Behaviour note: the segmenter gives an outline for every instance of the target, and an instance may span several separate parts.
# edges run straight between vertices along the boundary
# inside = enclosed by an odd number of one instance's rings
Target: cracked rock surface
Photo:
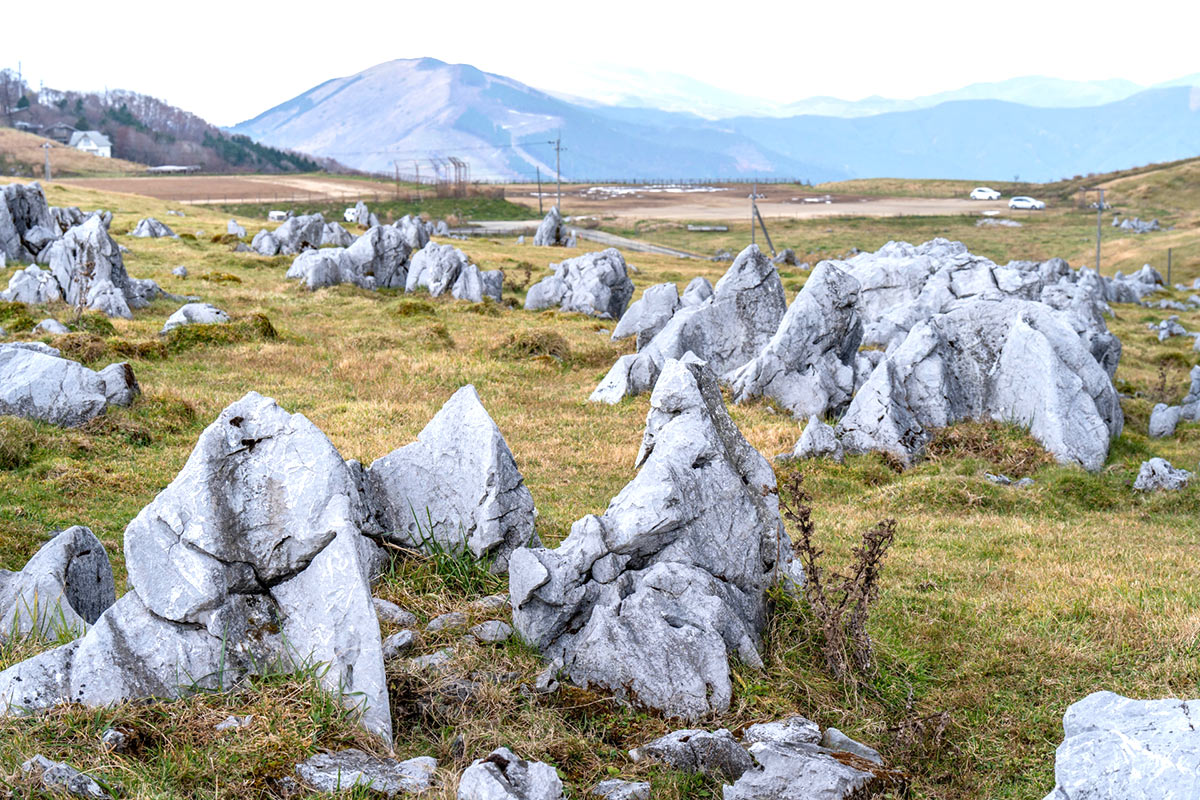
[[[348,749],[332,753],[320,753],[297,765],[294,770],[303,783],[317,791],[324,792],[342,791],[358,787],[390,797],[402,794],[418,794],[432,788],[438,761],[431,757],[419,757],[401,761],[390,758],[378,758],[357,749]]]
[[[516,548],[540,544],[534,529],[535,511],[533,498],[500,431],[488,414],[473,386],[459,388],[419,435],[417,441],[379,458],[365,472],[363,483],[366,500],[384,537],[406,546],[421,548],[431,539],[444,548],[454,550],[466,549],[477,558],[491,558],[494,573],[508,570],[510,555]]]
[[[1103,690],[1090,695],[1069,707],[1063,719],[1064,739],[1057,749],[1055,763],[1055,787],[1044,800],[1153,800],[1200,797],[1200,699],[1134,700]]]
[[[554,767],[542,762],[530,762],[519,758],[508,748],[500,747],[485,758],[474,762],[462,773],[457,793],[458,800],[563,800],[563,786]]]
[[[503,276],[500,270],[482,271],[468,260],[464,253],[456,247],[429,242],[426,246],[413,255],[409,268],[405,288],[408,293],[424,287],[434,297],[447,293],[457,299],[481,303],[486,296],[500,303]]]
[[[0,671],[0,707],[10,713],[70,702],[98,707],[133,698],[181,696],[193,687],[226,688],[243,675],[262,668],[328,664],[322,683],[360,711],[362,726],[390,741],[391,725],[378,626],[361,549],[364,510],[356,480],[329,440],[302,415],[285,412],[272,400],[252,392],[227,408],[202,434],[182,471],[125,529],[125,551],[129,591],[99,617],[83,637]]]
[[[0,413],[32,419],[66,427],[77,427],[104,413],[110,405],[129,406],[140,391],[131,367],[125,362],[111,365],[97,373],[77,362],[60,357],[59,352],[40,343],[0,343]]]
[[[52,637],[65,630],[80,636],[116,599],[112,571],[105,548],[89,528],[74,526],[61,532],[40,548],[19,572],[0,571],[0,631],[26,634],[34,630]]]
[[[602,516],[589,515],[576,522],[559,548],[515,550],[510,562],[510,593],[515,626],[524,640],[540,649],[548,660],[561,662],[563,674],[578,685],[601,687],[674,717],[693,719],[727,709],[731,696],[729,657],[733,655],[756,667],[762,665],[757,650],[765,619],[766,589],[791,571],[791,544],[779,516],[774,474],[766,460],[746,442],[727,413],[714,375],[703,362],[668,360],[653,392],[635,478],[613,499]]]
[[[529,311],[556,307],[565,312],[577,312],[605,319],[620,320],[634,292],[634,286],[629,276],[624,258],[618,249],[610,248],[602,251],[589,253],[553,265],[555,272],[531,286],[527,293],[524,308]]]

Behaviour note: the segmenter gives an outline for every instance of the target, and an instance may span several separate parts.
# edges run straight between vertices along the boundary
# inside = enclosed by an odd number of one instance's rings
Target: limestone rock
[[[148,217],[140,220],[129,235],[133,237],[142,238],[176,237],[176,234],[165,224],[152,217]]]
[[[931,429],[970,419],[991,419],[1024,425],[1060,462],[1080,464],[1093,472],[1103,466],[1111,439],[1119,435],[1124,422],[1116,392],[1107,374],[1057,312],[1043,304],[1020,300],[976,299],[918,324],[873,372],[855,396],[837,429],[846,453],[885,451],[908,464],[922,453]]]
[[[1200,707],[1200,700],[1163,699],[1139,701],[1103,691],[1092,694],[1071,706],[1063,717],[1064,739],[1057,749],[1055,764],[1055,787],[1044,800],[1154,800],[1200,797],[1200,737],[1196,729],[1196,709]]]
[[[848,404],[854,391],[856,356],[862,336],[862,324],[857,311],[859,282],[834,263],[826,261],[819,264],[784,315],[777,331],[757,355],[727,377],[736,403],[758,397],[773,398],[800,420],[839,411]]]
[[[91,798],[109,798],[110,796],[92,777],[75,769],[65,762],[55,762],[39,754],[26,761],[21,766],[22,772],[36,777],[42,787],[53,792],[65,792],[76,797]]]
[[[492,644],[498,644],[507,641],[513,634],[512,626],[500,620],[490,620],[475,625],[470,629],[470,633],[481,642]]]
[[[421,638],[416,631],[405,629],[389,636],[382,641],[382,654],[385,662],[391,661],[408,653],[420,644]]]
[[[623,397],[650,392],[666,360],[683,358],[688,352],[706,361],[718,377],[723,377],[754,358],[776,333],[786,308],[784,292],[777,270],[754,244],[741,253],[715,287],[712,297],[696,305],[683,305],[653,339],[635,355],[622,356],[588,398],[594,402],[616,403]]]
[[[1191,368],[1190,375],[1190,385],[1189,390],[1181,404],[1180,419],[1184,421],[1200,421],[1200,364]]]
[[[496,748],[487,758],[475,761],[462,773],[457,793],[458,800],[561,800],[564,796],[562,783],[553,766],[542,762],[530,762],[520,759],[507,748]]]
[[[850,738],[836,728],[827,728],[819,742],[825,749],[837,752],[848,752],[865,759],[882,765],[884,763],[881,755],[877,751]]]
[[[529,288],[524,305],[526,311],[557,307],[566,312],[577,312],[607,319],[620,320],[635,290],[623,257],[614,247],[603,251],[589,253],[566,260],[554,266],[555,272]]]
[[[680,304],[684,306],[695,306],[701,304],[713,296],[713,287],[706,277],[698,276],[691,281],[680,298]]]
[[[349,247],[356,241],[356,237],[336,222],[326,222],[322,230],[321,239],[321,245],[326,246],[331,245],[341,247]]]
[[[699,773],[735,782],[746,771],[754,768],[754,762],[750,755],[733,737],[728,729],[721,729],[711,733],[701,730],[689,729],[676,731],[631,751],[630,756],[636,762],[648,759],[661,762],[681,771]]]
[[[475,265],[470,263],[462,251],[451,245],[440,245],[431,241],[422,249],[413,255],[409,268],[405,288],[408,293],[424,287],[435,297],[447,292],[457,299],[473,302],[482,302],[486,296],[497,302],[501,301],[502,273],[498,270],[483,272]]]
[[[821,458],[829,458],[838,463],[842,462],[844,457],[842,444],[837,437],[834,428],[814,415],[809,420],[791,456],[798,459]]]
[[[274,256],[279,254],[280,250],[280,245],[278,240],[273,233],[264,229],[259,231],[253,238],[251,242],[251,249],[260,255],[267,256]]]
[[[539,225],[532,241],[535,246],[565,246],[568,239],[568,234],[564,226],[561,214],[557,206],[553,206]]]
[[[325,664],[321,683],[358,711],[361,725],[390,742],[391,725],[378,626],[359,544],[365,514],[356,480],[328,439],[303,416],[289,414],[269,399],[252,392],[227,408],[203,433],[182,471],[125,529],[125,553],[129,589],[81,638],[0,671],[0,707],[10,713],[72,702],[98,707],[134,698],[172,698],[188,691],[188,680],[205,689],[221,688],[260,668]]]
[[[636,302],[632,303],[621,317],[614,330],[611,337],[614,341],[636,335],[637,348],[644,347],[667,323],[680,305],[678,290],[674,283],[664,283],[647,288]]]
[[[294,216],[287,219],[271,234],[278,245],[278,254],[294,255],[306,250],[319,248],[325,241],[326,224],[322,214],[318,213],[308,215]],[[277,253],[262,253],[266,255],[274,255]],[[259,248],[255,247],[256,251],[262,252]]]
[[[466,627],[468,619],[464,613],[460,612],[449,612],[440,615],[432,619],[426,626],[427,632],[438,632],[452,630],[458,630]]]
[[[246,237],[246,231],[244,227],[239,224],[236,220],[231,218],[227,223],[227,234],[232,235],[240,239]]]
[[[403,627],[413,627],[417,622],[417,617],[413,614],[394,603],[374,596],[372,600],[378,619],[382,622]]]
[[[44,193],[39,183],[35,182],[30,184],[10,183],[0,188],[0,257],[22,262],[34,262],[49,240],[55,238],[59,233],[46,201]]]
[[[181,307],[168,318],[159,335],[166,335],[169,331],[182,326],[202,324],[223,324],[231,322],[230,317],[224,311],[213,305],[206,303],[188,303]]]
[[[574,524],[567,539],[556,549],[520,549],[511,557],[509,582],[514,624],[524,640],[539,649],[575,683],[609,690],[674,717],[692,719],[727,709],[732,694],[728,658],[733,654],[754,667],[762,665],[757,649],[765,620],[766,589],[777,580],[803,580],[792,572],[791,543],[780,520],[772,467],[744,439],[728,415],[712,371],[694,360],[666,362],[652,396],[635,478],[611,501],[603,516],[588,515]]]
[[[172,275],[179,278],[184,279],[188,278],[189,273],[186,266],[181,265],[176,267],[172,270]]]
[[[51,637],[68,631],[80,636],[116,600],[114,582],[107,554],[102,544],[87,527],[75,526],[60,533],[40,548],[19,572],[0,571],[0,629],[7,635],[14,632],[25,634],[34,630]]]
[[[318,792],[333,792],[356,788],[369,788],[372,794],[378,793],[390,797],[402,794],[418,794],[431,788],[434,783],[437,766],[436,760],[430,757],[421,757],[400,761],[390,758],[377,758],[355,748],[331,753],[318,753],[294,768],[297,775],[304,784]]]
[[[38,323],[33,329],[33,334],[45,334],[55,336],[70,333],[70,329],[65,325],[52,318],[47,318]]]
[[[650,792],[651,788],[649,782],[633,782],[617,779],[607,779],[594,786],[589,794],[593,797],[604,798],[604,800],[650,800]]]
[[[1162,491],[1176,491],[1185,487],[1194,475],[1189,471],[1175,468],[1165,459],[1155,457],[1141,464],[1133,489],[1140,492]]]
[[[1183,410],[1181,406],[1169,406],[1160,402],[1152,410],[1149,422],[1149,437],[1154,438],[1165,438],[1173,435],[1180,419]]]
[[[307,250],[299,254],[285,276],[303,281],[307,288],[314,289],[348,282],[366,289],[389,288],[403,288],[406,282],[411,249],[402,231],[392,226],[377,226],[369,230],[346,248],[339,247]]]
[[[129,405],[139,390],[128,364],[112,365],[98,374],[75,361],[60,358],[52,348],[43,349],[21,346],[16,343],[0,344],[0,413],[42,421],[66,427],[77,427],[105,412],[109,405]]]
[[[465,386],[455,393],[419,435],[418,440],[375,461],[366,472],[364,486],[367,502],[387,538],[409,547],[423,547],[431,539],[448,550],[465,548],[476,558],[491,558],[493,572],[506,572],[511,552],[516,548],[539,543],[534,530],[534,502],[501,432],[484,408],[473,386]]]

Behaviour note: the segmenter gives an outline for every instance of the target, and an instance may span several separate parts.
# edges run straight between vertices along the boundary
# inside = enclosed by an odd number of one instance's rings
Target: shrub
[[[794,473],[787,484],[790,502],[781,495],[780,500],[784,518],[793,524],[795,545],[805,571],[804,594],[818,625],[826,667],[835,678],[846,681],[873,674],[873,646],[866,626],[871,606],[877,598],[883,560],[895,538],[896,524],[892,519],[884,520],[863,534],[862,544],[854,549],[850,570],[844,574],[830,570],[820,564],[824,552],[814,542],[815,527],[811,517],[811,500],[803,487],[802,474]]]
[[[26,466],[31,462],[37,443],[37,431],[32,422],[21,418],[9,416],[0,416],[0,470],[13,470]]]
[[[83,314],[69,326],[72,331],[88,333],[104,337],[115,336],[117,331],[107,316],[99,312],[88,312]]]
[[[566,340],[558,333],[546,330],[531,330],[512,333],[495,349],[496,354],[512,358],[530,358],[542,356],[548,356],[560,361],[565,360],[570,354],[570,348]]]
[[[109,353],[109,349],[104,339],[94,334],[85,332],[73,332],[54,338],[54,345],[64,357],[87,364],[103,360]]]
[[[278,339],[277,332],[267,317],[261,314],[254,314],[247,318],[235,320],[229,323],[185,325],[175,328],[168,332],[166,338],[166,349],[172,353],[182,352],[203,345],[214,345],[233,344],[251,341],[266,341]]]
[[[220,284],[229,283],[235,283],[239,284],[243,282],[239,276],[229,273],[216,271],[212,272],[204,273],[198,277],[202,280],[213,282]]]

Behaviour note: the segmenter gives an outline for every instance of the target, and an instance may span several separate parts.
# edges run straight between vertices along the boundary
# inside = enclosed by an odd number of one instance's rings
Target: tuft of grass
[[[420,342],[435,349],[448,350],[455,349],[456,343],[446,326],[440,322],[436,322],[424,326],[415,332],[415,338]]]
[[[268,318],[261,314],[253,314],[246,318],[224,323],[180,326],[167,332],[165,345],[168,352],[175,353],[181,352],[205,345],[224,345],[255,341],[270,341],[278,339],[278,334]]]
[[[31,315],[29,307],[25,303],[6,301],[0,301],[0,325],[11,332],[31,330],[36,323]]]
[[[73,331],[87,333],[102,337],[109,337],[117,335],[117,331],[107,316],[99,312],[86,312],[68,326]]]
[[[60,351],[63,357],[75,360],[85,364],[90,364],[104,359],[110,352],[107,343],[100,336],[85,332],[74,332],[56,337],[53,341],[53,345]]]
[[[216,271],[212,271],[198,275],[199,279],[220,284],[230,283],[241,284],[243,279],[232,273]]]
[[[32,462],[37,445],[38,435],[37,430],[33,423],[26,419],[9,416],[0,416],[0,470],[15,470],[26,466]]]
[[[484,316],[499,316],[502,310],[502,306],[494,301],[491,297],[485,297],[482,302],[469,304],[465,309],[467,312]]]
[[[546,356],[561,362],[570,356],[570,347],[566,339],[558,332],[542,329],[540,330],[523,330],[509,334],[494,350],[495,354],[509,358],[520,359]]]
[[[1042,467],[1055,463],[1053,456],[1025,430],[1018,426],[992,421],[968,421],[936,430],[926,449],[926,459],[935,463],[953,460],[975,459],[983,462],[993,470],[1013,478],[1021,478],[1032,474]]]
[[[404,317],[437,316],[437,307],[431,302],[427,300],[406,297],[400,299],[398,303],[393,307],[393,313],[397,316]]]

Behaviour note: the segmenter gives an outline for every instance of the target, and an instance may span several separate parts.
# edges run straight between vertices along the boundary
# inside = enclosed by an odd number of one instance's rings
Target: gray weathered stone
[[[125,529],[125,550],[129,589],[81,638],[0,671],[0,710],[33,710],[67,702],[99,707],[134,698],[179,696],[195,686],[218,689],[261,669],[323,663],[322,684],[358,710],[362,726],[390,742],[391,725],[378,626],[359,545],[365,513],[355,479],[328,439],[303,416],[289,414],[269,399],[252,392],[227,408],[203,433],[182,471]]]
[[[533,239],[533,245],[538,246],[565,246],[568,239],[568,233],[565,228],[561,214],[557,206],[553,206],[539,225]]]
[[[390,758],[378,758],[356,748],[329,753],[318,753],[295,767],[296,774],[305,785],[319,792],[333,792],[356,788],[369,788],[372,794],[378,793],[390,797],[402,794],[417,794],[427,791],[434,785],[438,761],[431,757],[419,757],[401,761]]]
[[[187,267],[182,265],[179,265],[172,270],[172,275],[179,278],[184,279],[188,278],[189,273]]]
[[[55,336],[70,333],[70,329],[65,325],[58,321],[52,318],[47,318],[38,323],[33,329],[34,335],[43,334]]]
[[[321,245],[326,246],[349,247],[358,239],[336,222],[326,222],[322,230],[321,237]]]
[[[10,183],[0,188],[0,257],[22,262],[34,262],[50,240],[60,234],[47,204],[44,193],[39,183],[35,182],[30,184]]]
[[[619,779],[607,779],[594,786],[590,792],[590,796],[602,798],[606,800],[650,800],[650,792],[651,788],[649,782],[632,782]]]
[[[1174,468],[1169,462],[1164,459],[1156,457],[1142,463],[1133,486],[1134,490],[1143,492],[1162,491],[1176,491],[1185,487],[1194,475],[1186,470]]]
[[[677,770],[703,774],[734,782],[747,770],[753,769],[754,762],[750,755],[733,737],[729,730],[723,729],[712,732],[694,729],[676,731],[629,752],[634,763],[649,759],[661,762]]]
[[[793,458],[801,459],[816,458],[829,458],[838,463],[842,462],[844,457],[842,444],[837,438],[834,428],[814,415],[809,420],[792,454]]]
[[[204,303],[187,303],[172,314],[166,321],[159,335],[163,336],[173,329],[189,325],[212,324],[225,324],[231,321],[227,313],[212,304]]]
[[[1153,408],[1149,421],[1149,437],[1154,438],[1165,438],[1173,435],[1180,419],[1183,410],[1181,406],[1169,406],[1160,402]]]
[[[526,311],[557,307],[566,312],[577,312],[607,319],[620,320],[635,290],[623,257],[614,247],[603,251],[587,253],[554,265],[555,272],[529,288],[524,305]]]
[[[848,752],[859,757],[882,765],[884,762],[882,757],[877,751],[850,738],[836,728],[830,727],[824,733],[820,742],[821,746],[828,750],[839,752]]]
[[[471,635],[481,642],[493,644],[498,644],[507,641],[513,634],[512,626],[500,620],[489,620],[473,626],[470,630]]]
[[[418,440],[375,461],[365,473],[365,491],[368,503],[386,537],[409,547],[423,547],[431,540],[448,549],[466,549],[476,558],[491,558],[494,573],[507,571],[510,554],[516,548],[539,543],[534,530],[535,509],[533,501],[501,432],[486,412],[473,386],[465,386],[455,393],[419,435]]]
[[[421,644],[421,636],[415,630],[405,629],[391,635],[384,639],[382,643],[382,653],[385,663],[407,654]]]
[[[42,787],[53,792],[62,792],[79,797],[90,798],[109,798],[110,796],[92,777],[75,769],[65,762],[55,762],[39,754],[26,761],[21,765],[22,772],[36,778]]]
[[[1162,800],[1200,797],[1200,740],[1196,720],[1200,699],[1133,700],[1103,690],[1090,695],[1069,707],[1063,721],[1064,739],[1057,749],[1055,763],[1055,787],[1044,800]]]
[[[667,361],[653,393],[635,478],[611,501],[603,516],[587,516],[573,524],[569,537],[556,549],[521,549],[512,554],[509,580],[514,623],[523,639],[563,665],[563,672],[576,684],[601,687],[678,718],[692,719],[727,708],[732,694],[728,658],[735,653],[746,664],[761,666],[757,648],[765,619],[766,589],[778,579],[803,580],[792,573],[791,544],[779,516],[774,474],[766,460],[747,443],[729,417],[712,372],[698,361]]]
[[[1190,386],[1187,394],[1181,403],[1180,420],[1193,422],[1200,421],[1200,364],[1191,368],[1190,375]]]
[[[372,600],[378,619],[382,622],[407,628],[418,624],[416,615],[389,601],[374,596]]]
[[[684,306],[695,306],[701,304],[713,296],[713,287],[706,277],[698,276],[691,281],[680,298],[680,304]]]
[[[409,266],[405,288],[408,293],[420,288],[426,288],[433,297],[448,293],[455,298],[472,302],[482,302],[486,296],[497,302],[501,300],[502,273],[498,271],[484,272],[470,262],[462,251],[451,245],[440,245],[431,241],[422,249],[413,255]]]
[[[127,364],[112,365],[99,373],[93,371],[74,361],[62,358],[51,348],[42,349],[11,343],[0,344],[0,413],[42,421],[66,427],[77,427],[105,412],[109,405],[129,405],[139,391],[131,369]]]
[[[468,620],[466,614],[459,612],[447,612],[436,617],[429,621],[426,626],[427,632],[435,632],[460,630],[466,627]]]
[[[440,672],[445,670],[454,659],[454,651],[449,648],[442,648],[430,654],[410,659],[409,664],[413,669],[425,671],[428,670]]]
[[[457,794],[457,800],[563,800],[563,786],[554,767],[542,762],[530,762],[519,758],[509,749],[502,747],[496,749],[486,758],[474,761],[463,773],[460,779]]]
[[[679,296],[677,288],[672,282],[648,287],[640,298],[629,306],[615,327],[611,337],[614,341],[636,335],[636,345],[639,349],[649,342],[668,322],[679,306]]]
[[[279,241],[272,232],[264,229],[258,232],[253,238],[250,245],[252,250],[260,255],[267,256],[274,256],[279,254],[280,248]]]
[[[635,355],[622,356],[588,398],[594,402],[616,403],[623,397],[651,391],[666,360],[683,358],[688,352],[706,361],[717,376],[722,378],[755,357],[777,332],[786,307],[784,292],[777,270],[754,244],[741,253],[718,283],[711,298],[697,305],[683,305],[657,335]]]
[[[0,571],[0,628],[5,635],[35,631],[52,638],[65,633],[80,635],[116,600],[113,577],[107,554],[102,544],[87,527],[75,526],[60,533],[40,548],[19,572]]]
[[[144,238],[178,237],[166,224],[152,217],[140,219],[129,235],[133,237]]]
[[[969,419],[991,419],[1023,425],[1062,463],[1077,463],[1094,472],[1103,466],[1111,440],[1120,434],[1124,420],[1112,381],[1078,336],[1053,309],[1039,302],[975,299],[917,325],[875,369],[854,398],[837,428],[846,453],[886,451],[907,464],[920,455],[933,429]]]
[[[236,220],[231,218],[227,223],[227,234],[235,236],[238,238],[244,238],[246,235],[246,231],[244,227],[239,224]]]
[[[308,249],[316,249],[325,243],[326,231],[326,222],[320,213],[296,216],[286,219],[272,234],[278,246],[278,254],[293,255]],[[267,255],[274,255],[277,253],[263,253]],[[262,252],[259,248],[255,247],[256,251]]]
[[[854,391],[856,356],[862,337],[862,323],[856,308],[858,301],[858,281],[833,262],[826,261],[819,264],[784,315],[777,331],[757,355],[725,378],[732,390],[734,401],[740,403],[758,397],[771,397],[800,420],[839,411],[848,404]]]

